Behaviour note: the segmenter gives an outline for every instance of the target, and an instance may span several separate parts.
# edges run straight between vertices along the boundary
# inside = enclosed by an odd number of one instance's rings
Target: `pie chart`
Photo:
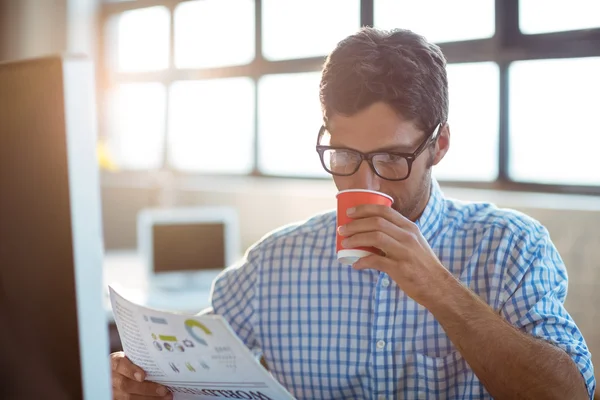
[[[205,335],[212,335],[211,331],[203,324],[197,321],[192,319],[185,320],[185,326],[188,333],[192,338],[196,342],[203,345],[208,346],[208,343],[200,336],[198,332],[201,331]]]

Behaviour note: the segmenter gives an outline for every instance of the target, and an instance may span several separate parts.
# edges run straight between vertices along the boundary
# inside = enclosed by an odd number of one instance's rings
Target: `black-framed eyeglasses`
[[[316,149],[320,157],[322,165],[327,172],[333,175],[342,176],[350,176],[357,172],[363,161],[367,161],[371,169],[375,174],[383,179],[393,181],[401,181],[407,179],[410,175],[413,163],[418,156],[430,145],[436,141],[441,130],[442,123],[439,123],[433,131],[423,141],[413,153],[395,152],[378,152],[364,153],[350,148],[321,145],[321,141],[327,130],[325,126],[321,127],[318,135]]]

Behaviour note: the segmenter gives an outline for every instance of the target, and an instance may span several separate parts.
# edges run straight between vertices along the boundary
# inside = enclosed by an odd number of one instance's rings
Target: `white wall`
[[[100,0],[4,0],[1,5],[2,15],[2,29],[1,33],[0,60],[10,60],[37,57],[52,54],[67,52],[81,52],[95,59],[96,39],[96,15]]]
[[[98,13],[101,0],[68,0],[66,17],[68,30],[67,33],[66,47],[69,52],[83,53],[95,60],[97,55],[98,31]]]

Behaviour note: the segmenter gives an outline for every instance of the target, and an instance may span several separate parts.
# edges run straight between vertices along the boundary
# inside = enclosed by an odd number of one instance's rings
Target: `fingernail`
[[[167,393],[167,389],[164,387],[159,387],[156,391],[158,395],[163,396],[165,396]]]
[[[142,373],[138,372],[137,371],[134,375],[134,377],[135,377],[137,381],[142,382],[143,380],[143,378]]]
[[[342,240],[341,244],[343,247],[347,247],[348,240]]]
[[[351,215],[352,214],[356,211],[355,207],[350,207],[352,208],[348,208],[347,211],[347,215]]]
[[[338,233],[342,235],[345,233],[346,229],[344,225],[340,226],[338,229]]]

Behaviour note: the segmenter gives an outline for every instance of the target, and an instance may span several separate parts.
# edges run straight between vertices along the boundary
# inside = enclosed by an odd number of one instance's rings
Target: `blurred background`
[[[314,145],[321,122],[318,87],[323,59],[338,41],[365,25],[412,29],[440,45],[449,62],[451,150],[434,172],[447,196],[470,200],[486,200],[527,213],[547,226],[568,267],[571,280],[567,306],[583,331],[592,351],[600,355],[600,161],[600,0],[335,0],[0,0],[0,60],[34,57],[57,52],[84,52],[95,61],[97,73],[98,119],[105,249],[109,252],[136,248],[136,214],[143,208],[207,205],[228,205],[239,211],[241,243],[244,249],[274,228],[334,207],[335,186],[322,169]]]

